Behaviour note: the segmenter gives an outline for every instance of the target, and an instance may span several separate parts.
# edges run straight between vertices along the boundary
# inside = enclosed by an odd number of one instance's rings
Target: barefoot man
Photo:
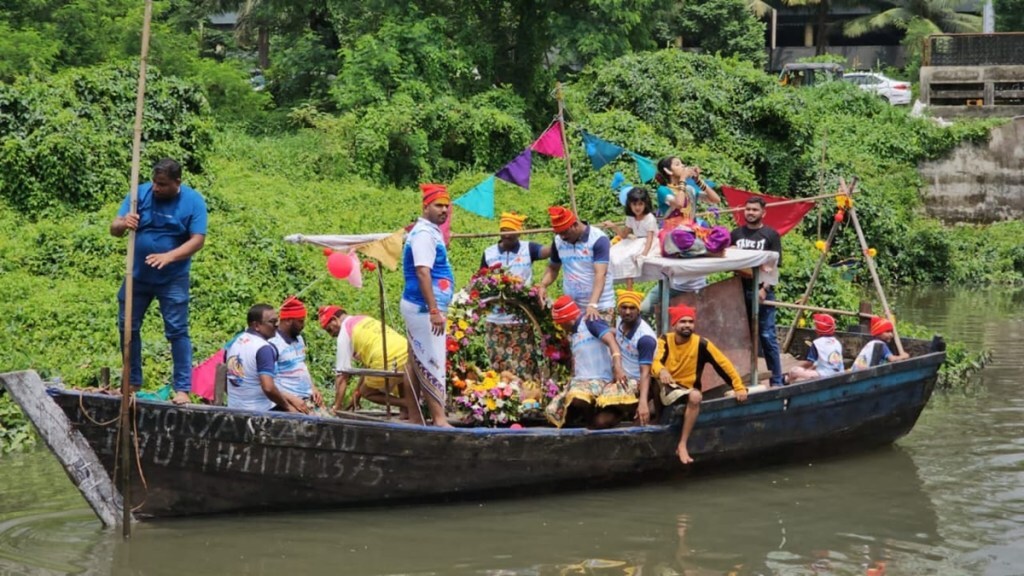
[[[445,186],[438,184],[421,184],[422,198],[422,214],[406,238],[403,254],[403,267],[405,287],[399,307],[406,324],[409,347],[407,370],[414,385],[426,400],[433,425],[440,427],[450,427],[446,417],[446,314],[454,293],[454,278],[440,226],[447,221],[450,211],[450,198]]]
[[[659,337],[651,371],[658,375],[661,402],[666,407],[686,397],[686,406],[680,441],[676,450],[682,464],[691,464],[693,460],[688,451],[687,443],[699,414],[702,398],[700,377],[706,363],[710,363],[722,379],[732,384],[737,402],[744,402],[747,398],[747,391],[734,367],[725,355],[720,352],[714,344],[694,333],[696,313],[694,308],[683,305],[668,308],[673,332]]]

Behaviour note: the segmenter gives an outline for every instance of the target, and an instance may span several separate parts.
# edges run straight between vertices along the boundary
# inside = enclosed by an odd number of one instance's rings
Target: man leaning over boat
[[[669,318],[674,332],[659,337],[651,370],[656,374],[662,405],[668,406],[685,398],[686,404],[681,437],[676,452],[682,464],[691,464],[693,460],[688,451],[687,443],[698,416],[702,399],[700,378],[705,365],[710,363],[721,378],[732,385],[737,402],[746,402],[747,390],[729,359],[711,342],[694,333],[696,316],[695,309],[685,305],[669,307]]]
[[[257,411],[280,411],[309,413],[304,400],[278,387],[275,379],[278,350],[268,341],[275,335],[279,322],[277,311],[267,304],[256,304],[249,309],[247,316],[248,328],[233,341],[226,354],[228,407]]]

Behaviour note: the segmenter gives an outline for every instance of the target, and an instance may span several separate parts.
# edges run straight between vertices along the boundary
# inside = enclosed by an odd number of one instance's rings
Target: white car
[[[890,79],[882,74],[866,72],[845,73],[842,80],[852,83],[867,91],[872,92],[886,99],[891,105],[909,105],[912,99],[911,86],[909,82]]]

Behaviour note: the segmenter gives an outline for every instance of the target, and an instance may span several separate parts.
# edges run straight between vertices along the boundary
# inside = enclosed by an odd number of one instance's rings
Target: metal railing
[[[998,65],[1024,65],[1024,32],[982,34],[978,33],[960,34],[943,34],[931,35],[925,39],[923,66],[975,66]]]

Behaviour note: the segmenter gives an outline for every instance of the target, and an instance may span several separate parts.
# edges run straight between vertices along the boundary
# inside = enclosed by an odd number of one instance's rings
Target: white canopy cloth
[[[737,248],[727,248],[723,256],[703,256],[687,258],[671,258],[657,257],[644,259],[641,270],[640,281],[662,280],[667,278],[692,279],[704,277],[715,272],[732,271],[757,267],[760,269],[760,280],[767,284],[773,285],[778,283],[778,253],[771,251],[746,250]]]
[[[365,244],[391,236],[394,232],[382,233],[350,235],[312,235],[294,234],[286,236],[284,240],[290,243],[307,243],[327,247],[340,251],[346,251],[358,246]]]

